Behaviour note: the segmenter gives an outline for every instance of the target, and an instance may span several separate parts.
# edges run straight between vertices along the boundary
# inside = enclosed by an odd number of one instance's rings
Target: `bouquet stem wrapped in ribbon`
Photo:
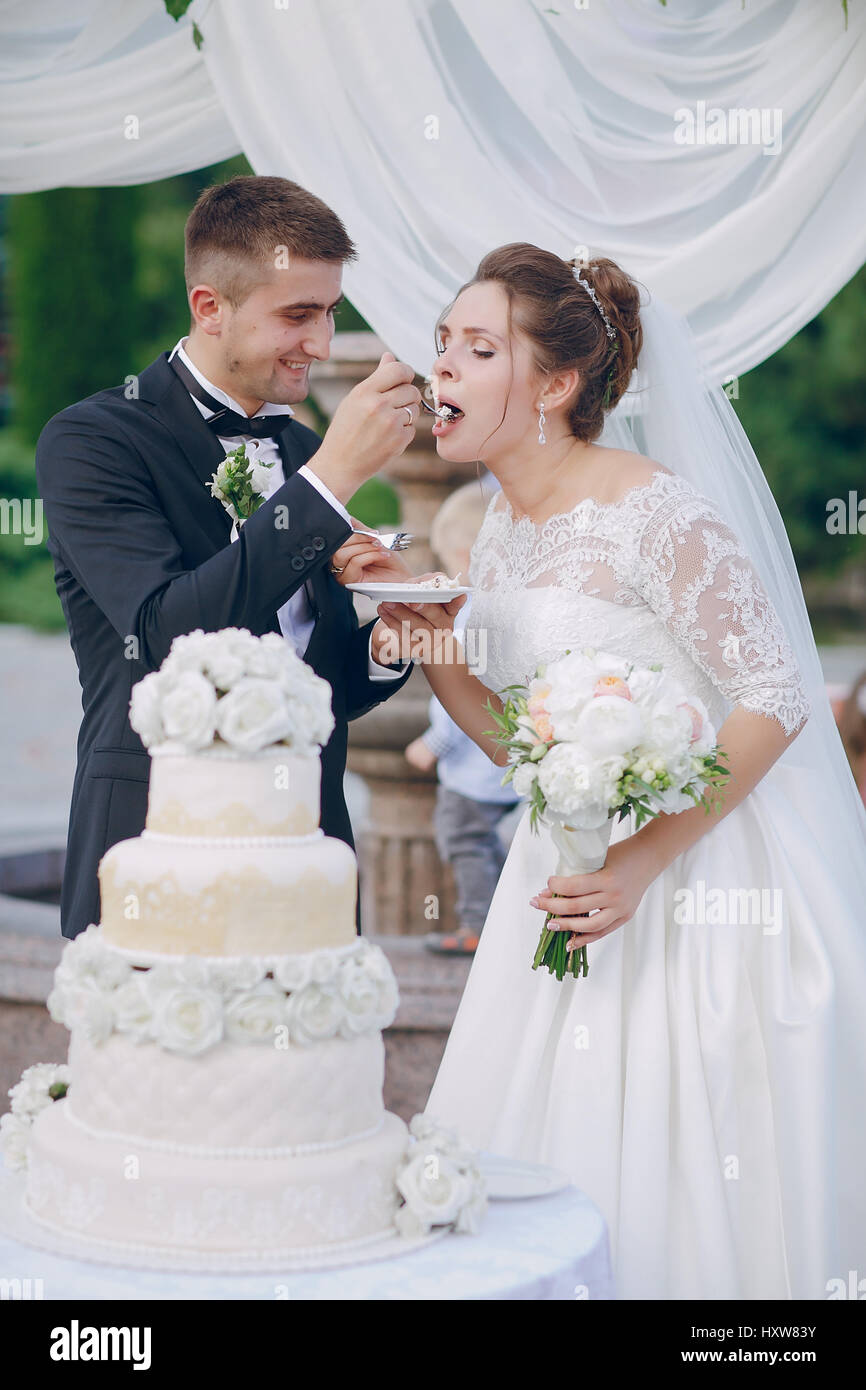
[[[551,836],[558,851],[558,859],[555,871],[557,876],[587,874],[601,869],[605,863],[613,826],[612,814],[602,825],[594,828],[579,828],[560,823],[551,825]],[[566,931],[550,929],[546,926],[552,915],[548,912],[533,962],[533,970],[544,964],[561,981],[565,973],[586,975],[588,970],[586,944],[569,951],[567,943],[569,935]]]
[[[708,814],[716,806],[719,791],[730,775],[705,705],[658,665],[639,667],[614,654],[586,648],[539,667],[530,684],[505,687],[501,712],[486,705],[498,728],[486,732],[507,749],[509,766],[503,779],[530,802],[530,825],[536,832],[539,820],[548,827],[559,857],[555,874],[565,876],[595,872],[604,867],[615,817],[634,813],[637,830],[648,817],[675,813],[701,803]],[[561,981],[565,973],[588,974],[586,946],[568,950],[573,931],[548,926],[553,914],[547,913],[532,968],[543,965]]]

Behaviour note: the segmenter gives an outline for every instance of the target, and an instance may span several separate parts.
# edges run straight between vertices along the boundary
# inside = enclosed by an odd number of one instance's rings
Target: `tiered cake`
[[[395,1235],[423,1235],[434,1218],[473,1230],[485,1201],[474,1162],[451,1142],[444,1189],[425,1188],[403,1120],[383,1109],[384,1028],[392,1021],[397,1005],[396,981],[383,951],[355,935],[356,861],[350,848],[319,829],[320,748],[333,728],[329,686],[290,653],[282,639],[232,631],[177,639],[163,667],[134,688],[131,718],[153,756],[146,827],[140,837],[116,844],[100,862],[101,920],[66,946],[48,1005],[53,1017],[71,1029],[68,1069],[32,1069],[64,1096],[52,1104],[44,1087],[32,1104],[19,1094],[18,1112],[30,1120],[26,1137],[26,1210],[39,1225],[119,1250],[248,1260],[274,1257],[318,1259],[366,1249]],[[433,1142],[435,1127],[420,1117],[412,1132]]]

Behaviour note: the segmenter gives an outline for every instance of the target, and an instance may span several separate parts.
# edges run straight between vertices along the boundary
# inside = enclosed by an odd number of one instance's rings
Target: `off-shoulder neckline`
[[[516,518],[507,497],[502,493],[503,507],[496,506],[496,500],[500,493],[495,493],[491,503],[491,515],[507,518],[513,527],[527,524],[537,530],[541,530],[553,522],[572,516],[589,504],[599,512],[605,512],[622,506],[633,496],[642,492],[655,490],[659,479],[670,479],[682,483],[686,481],[681,476],[669,470],[659,467],[654,469],[649,481],[631,486],[621,497],[610,502],[602,502],[592,497],[581,498],[573,507],[554,513],[538,523],[527,516]]]

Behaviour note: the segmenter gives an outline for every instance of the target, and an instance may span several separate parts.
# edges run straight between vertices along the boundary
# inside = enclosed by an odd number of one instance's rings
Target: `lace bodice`
[[[681,476],[657,467],[650,482],[632,487],[617,502],[601,503],[589,498],[537,525],[529,518],[515,519],[503,493],[493,495],[471,553],[469,577],[473,592],[465,639],[469,661],[476,675],[493,691],[530,679],[539,664],[585,646],[613,652],[641,664],[659,662],[705,703],[718,730],[734,704],[776,719],[789,734],[811,713],[800,674],[778,616],[735,535],[711,503]]]

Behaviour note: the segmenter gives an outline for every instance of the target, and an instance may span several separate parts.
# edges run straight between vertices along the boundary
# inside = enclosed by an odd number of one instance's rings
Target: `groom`
[[[292,406],[308,396],[310,363],[328,358],[344,263],[357,255],[338,215],[299,185],[277,177],[240,176],[202,191],[185,225],[185,275],[191,319],[189,334],[140,373],[62,410],[47,423],[37,443],[36,469],[55,565],[55,581],[78,665],[83,704],[61,905],[62,935],[71,938],[99,919],[97,863],[110,846],[144,828],[150,759],[128,719],[131,686],[162,663],[175,636],[197,628],[245,627],[258,635],[277,630],[331,687],[335,728],[322,756],[321,819],[324,832],[354,846],[342,788],[349,722],[390,696],[408,680],[412,664],[387,665],[389,633],[378,618],[360,628],[349,593],[336,579],[331,565],[347,569],[350,556],[337,554],[352,531],[346,504],[360,485],[412,442],[420,399],[411,368],[385,354],[377,369],[342,401],[323,439],[293,418]],[[271,470],[272,491],[231,542],[232,519],[206,487],[225,454],[246,439]]]

